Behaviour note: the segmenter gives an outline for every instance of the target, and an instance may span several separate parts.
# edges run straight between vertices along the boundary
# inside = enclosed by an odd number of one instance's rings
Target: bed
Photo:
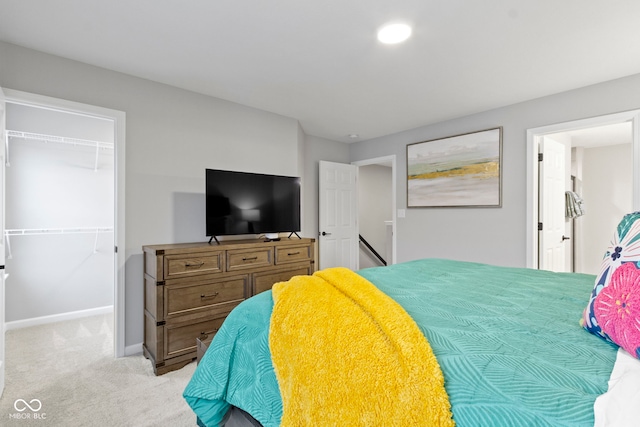
[[[453,418],[457,426],[594,426],[594,402],[607,391],[619,346],[586,332],[579,322],[594,286],[594,276],[574,273],[560,273],[439,259],[424,259],[389,266],[361,270],[356,273],[400,305],[415,322],[429,344],[441,368]],[[246,421],[247,425],[278,426],[283,418],[283,395],[279,387],[270,350],[269,333],[274,301],[272,291],[267,291],[243,302],[230,314],[201,361],[184,393],[184,397],[197,415],[199,424],[208,426],[221,425],[230,417]],[[393,420],[387,420],[381,424],[395,425]]]

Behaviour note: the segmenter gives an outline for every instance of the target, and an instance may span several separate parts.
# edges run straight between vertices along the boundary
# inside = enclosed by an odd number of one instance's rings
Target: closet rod
[[[19,138],[31,140],[35,140],[45,142],[50,142],[77,145],[101,148],[106,149],[114,149],[114,143],[99,141],[82,139],[59,136],[25,132],[11,130],[7,130],[7,136],[14,138]]]
[[[38,235],[70,234],[75,234],[88,233],[95,234],[94,246],[93,247],[93,252],[97,253],[98,234],[113,232],[114,228],[112,227],[79,227],[77,228],[58,228],[36,229],[9,229],[5,230],[5,240],[7,252],[5,257],[8,259],[12,259],[11,240],[11,236]]]
[[[47,143],[49,142],[67,144],[77,146],[85,146],[95,148],[96,150],[94,169],[97,173],[98,167],[99,153],[100,149],[114,149],[114,143],[105,142],[58,136],[10,130],[7,130],[7,135],[5,144],[6,166],[10,166],[9,157],[9,137],[30,140],[34,140]]]
[[[41,235],[64,234],[94,233],[104,233],[113,232],[113,227],[80,227],[76,228],[51,228],[29,229],[9,229],[5,230],[5,236],[31,235]]]

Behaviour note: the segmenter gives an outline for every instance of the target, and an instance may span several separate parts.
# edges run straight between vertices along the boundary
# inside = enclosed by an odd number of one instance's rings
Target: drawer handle
[[[298,252],[288,253],[287,255],[289,256],[296,255],[300,254],[299,250]]]
[[[213,330],[206,332],[202,331],[200,334],[200,338],[201,340],[205,340],[208,338],[209,334],[215,334],[218,330],[218,328],[214,328]]]
[[[252,261],[257,260],[258,257],[256,256],[254,257],[249,257],[251,258],[243,257],[242,260],[245,261]]]
[[[214,292],[216,293],[208,295],[203,294],[202,293],[200,297],[201,299],[210,298],[214,298],[218,296],[219,294],[219,292]]]
[[[186,267],[198,267],[198,268],[204,265],[204,262],[195,263],[187,262],[185,264]]]

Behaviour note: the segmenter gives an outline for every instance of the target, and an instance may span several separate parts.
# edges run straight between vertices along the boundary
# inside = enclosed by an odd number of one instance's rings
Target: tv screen
[[[211,237],[227,235],[256,234],[300,231],[300,178],[293,177],[209,169],[206,169],[206,234]]]

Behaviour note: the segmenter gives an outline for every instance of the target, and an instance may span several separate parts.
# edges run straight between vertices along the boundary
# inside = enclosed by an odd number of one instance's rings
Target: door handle
[[[562,237],[562,241],[569,240],[570,240],[570,237],[567,237],[563,235]]]
[[[332,234],[324,231],[320,234],[323,236],[331,235]]]

